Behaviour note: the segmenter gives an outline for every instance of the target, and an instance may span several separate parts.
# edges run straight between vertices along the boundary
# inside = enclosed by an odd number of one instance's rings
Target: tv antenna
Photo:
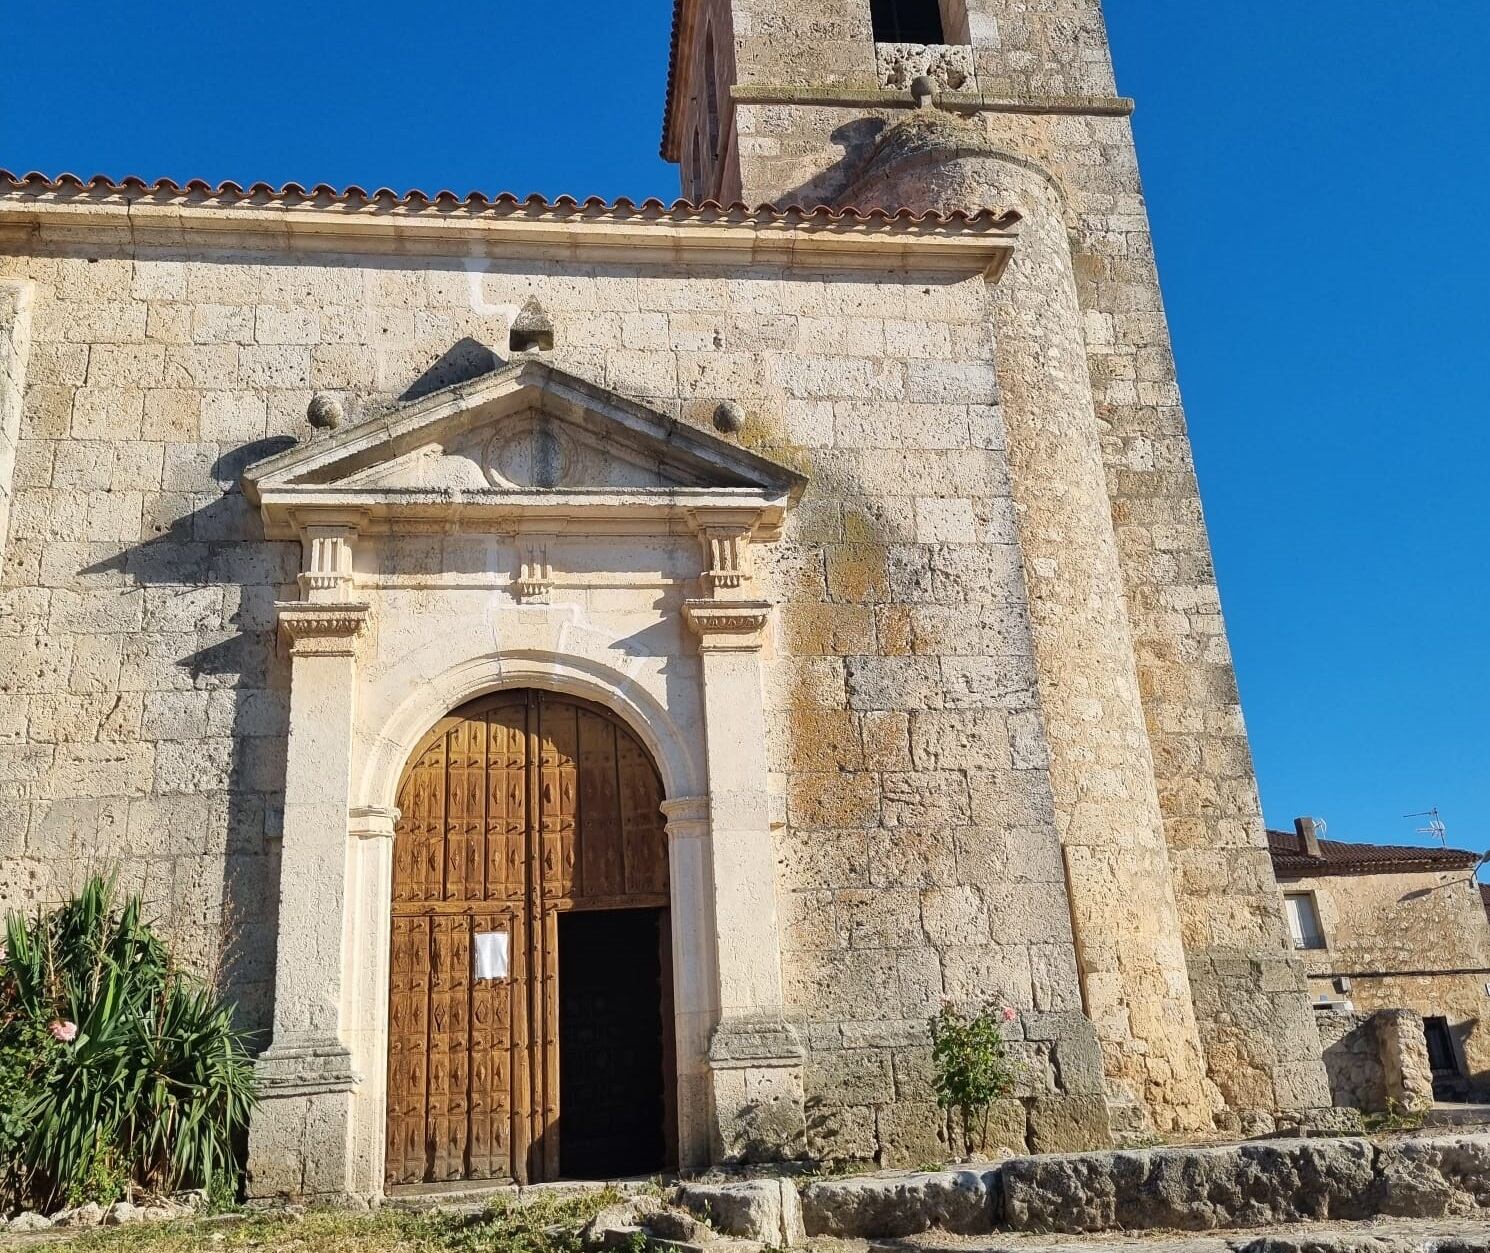
[[[1425,825],[1416,829],[1416,834],[1431,836],[1446,846],[1447,834],[1446,825],[1442,819],[1436,806],[1429,810],[1403,815],[1407,818],[1413,818],[1422,817],[1428,820]]]

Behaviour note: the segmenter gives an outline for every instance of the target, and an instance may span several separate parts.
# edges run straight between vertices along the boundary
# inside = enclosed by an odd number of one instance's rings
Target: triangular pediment
[[[764,493],[774,497],[796,497],[806,480],[788,468],[549,365],[525,359],[369,417],[252,466],[243,481],[250,498],[315,489],[353,495],[430,494],[458,496],[710,492]]]

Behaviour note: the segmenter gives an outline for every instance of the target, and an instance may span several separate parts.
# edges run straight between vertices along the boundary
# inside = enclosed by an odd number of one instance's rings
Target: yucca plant
[[[221,1193],[237,1174],[236,1150],[255,1100],[252,1068],[243,1037],[232,1025],[230,1009],[216,992],[174,966],[162,942],[145,921],[138,896],[119,903],[111,880],[95,876],[58,908],[33,920],[12,912],[6,920],[6,956],[0,970],[0,1097],[8,1072],[20,1118],[8,1143],[0,1138],[0,1191],[38,1205],[112,1199],[128,1186],[164,1191],[199,1186]]]

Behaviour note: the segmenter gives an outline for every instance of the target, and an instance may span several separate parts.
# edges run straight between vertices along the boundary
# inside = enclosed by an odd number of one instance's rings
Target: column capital
[[[665,799],[659,806],[666,820],[666,830],[669,837],[676,838],[705,835],[709,833],[710,801],[708,796]]]
[[[396,807],[385,806],[357,806],[349,809],[348,832],[350,837],[360,839],[393,839],[395,832],[395,826],[402,812]]]
[[[699,636],[701,651],[754,652],[762,648],[765,629],[769,621],[771,606],[768,601],[740,600],[689,599],[683,602],[683,615],[687,625]]]
[[[275,603],[281,634],[290,641],[292,655],[349,656],[355,654],[356,640],[364,630],[370,614],[370,606],[363,602],[326,602],[291,601]]]
[[[353,547],[365,522],[365,516],[359,511],[344,516],[332,515],[301,525],[303,569],[298,578],[303,597],[307,600],[324,603],[336,603],[348,600],[353,586]]]

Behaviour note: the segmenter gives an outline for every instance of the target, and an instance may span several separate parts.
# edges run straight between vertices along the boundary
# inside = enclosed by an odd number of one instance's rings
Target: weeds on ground
[[[1426,1110],[1415,1110],[1401,1106],[1394,1100],[1388,1099],[1386,1112],[1371,1113],[1363,1115],[1363,1124],[1367,1134],[1377,1134],[1415,1131],[1421,1129],[1425,1120]]]
[[[577,1194],[506,1200],[479,1214],[415,1213],[386,1207],[370,1214],[328,1209],[298,1214],[276,1211],[254,1212],[230,1223],[196,1220],[91,1231],[76,1238],[71,1247],[79,1253],[200,1253],[201,1249],[232,1253],[478,1253],[579,1253],[579,1229],[601,1209],[623,1199],[614,1189]]]

